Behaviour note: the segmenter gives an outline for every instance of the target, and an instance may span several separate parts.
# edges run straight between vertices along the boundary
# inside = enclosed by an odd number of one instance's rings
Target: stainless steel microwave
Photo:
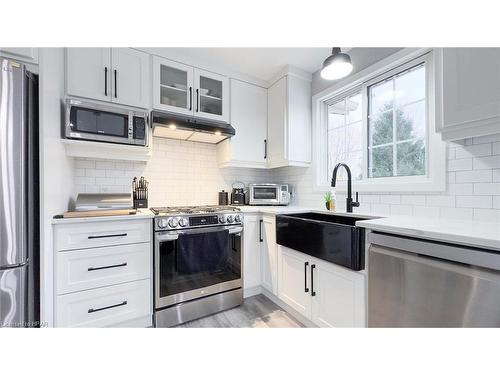
[[[248,203],[250,205],[288,205],[290,202],[290,195],[289,186],[286,184],[249,184],[248,195],[249,196]]]
[[[146,146],[148,145],[148,112],[132,109],[125,107],[85,102],[69,98],[66,102],[66,111],[64,131],[64,137],[73,139]]]

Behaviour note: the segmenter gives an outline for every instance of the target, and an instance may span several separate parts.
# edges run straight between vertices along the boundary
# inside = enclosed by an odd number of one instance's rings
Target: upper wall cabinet
[[[267,122],[267,89],[235,79],[230,79],[230,86],[231,124],[235,129],[236,135],[218,144],[217,149],[218,162],[220,167],[238,167],[265,168],[267,163],[266,156]]]
[[[228,122],[229,118],[229,80],[227,77],[199,69],[162,58],[153,56],[153,107],[158,110],[162,110],[187,115],[192,115],[212,120]]]
[[[287,74],[272,85],[268,90],[268,125],[267,158],[268,167],[273,168],[287,166],[309,166],[311,159],[311,81],[294,74]]]
[[[435,50],[436,66],[437,120],[436,125],[437,131],[442,133],[443,140],[453,140],[476,136],[500,133],[500,48],[444,48]]]
[[[144,108],[148,108],[150,104],[150,62],[148,54],[129,48],[66,48],[66,91],[68,95],[76,96]]]
[[[25,62],[37,64],[38,62],[38,48],[22,47],[24,48],[10,47],[0,47],[0,55]]]

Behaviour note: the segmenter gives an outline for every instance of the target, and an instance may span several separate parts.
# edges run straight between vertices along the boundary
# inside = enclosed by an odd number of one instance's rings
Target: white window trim
[[[446,143],[441,140],[440,134],[436,132],[436,115],[440,112],[436,110],[435,74],[438,69],[437,64],[439,59],[434,59],[434,53],[432,49],[417,49],[409,48],[398,52],[351,76],[340,84],[334,85],[313,96],[312,100],[313,144],[314,191],[324,191],[330,189],[330,176],[325,176],[327,169],[327,143],[325,142],[326,132],[325,122],[326,106],[325,102],[333,98],[342,96],[358,89],[362,90],[363,98],[363,113],[367,114],[367,102],[365,86],[383,78],[392,75],[395,68],[414,65],[416,59],[426,59],[427,103],[426,112],[428,125],[426,133],[426,150],[427,176],[408,176],[364,179],[360,181],[353,181],[353,190],[363,192],[431,192],[446,191]],[[363,136],[365,146],[367,141],[367,134],[366,119],[363,114]],[[336,188],[336,192],[345,192],[347,183],[341,182]],[[367,171],[366,147],[364,147],[363,167],[365,175]]]

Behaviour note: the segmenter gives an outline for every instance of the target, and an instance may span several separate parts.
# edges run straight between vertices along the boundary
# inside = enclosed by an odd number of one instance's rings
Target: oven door
[[[183,302],[242,287],[242,259],[241,255],[242,241],[241,235],[242,231],[242,226],[192,229],[183,231],[159,232],[155,234],[155,309],[162,308]],[[228,238],[224,237],[227,232]]]
[[[279,195],[280,195],[279,186],[268,186],[262,185],[264,186],[252,186],[250,189],[250,197],[249,204],[253,205],[272,204],[279,204],[280,200]]]

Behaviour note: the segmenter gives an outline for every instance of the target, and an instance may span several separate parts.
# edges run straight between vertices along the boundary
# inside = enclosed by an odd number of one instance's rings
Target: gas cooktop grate
[[[207,213],[230,212],[239,212],[240,210],[239,208],[231,206],[212,206],[209,205],[205,206],[189,206],[167,207],[153,207],[149,209],[156,215],[163,214],[194,214]]]

